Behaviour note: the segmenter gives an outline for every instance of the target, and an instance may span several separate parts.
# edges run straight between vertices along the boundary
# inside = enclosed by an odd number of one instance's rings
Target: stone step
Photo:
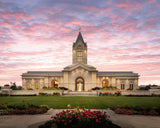
[[[97,96],[97,92],[63,92],[63,96]]]
[[[64,94],[66,95],[61,95],[64,96],[98,96],[96,95],[70,95]]]

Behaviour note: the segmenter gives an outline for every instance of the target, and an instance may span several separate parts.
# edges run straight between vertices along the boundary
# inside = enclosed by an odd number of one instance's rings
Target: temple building
[[[131,89],[135,90],[138,86],[138,80],[139,76],[138,73],[134,73],[131,71],[99,71],[93,66],[87,64],[87,44],[83,39],[81,32],[79,30],[79,33],[76,42],[73,43],[72,52],[72,65],[67,66],[61,71],[28,71],[27,73],[23,73],[22,76],[22,85],[24,89],[28,89],[30,88],[39,90],[43,88],[44,87],[63,87],[67,88],[72,91],[88,91],[92,89],[92,88],[99,87],[112,86],[116,87],[121,90]]]

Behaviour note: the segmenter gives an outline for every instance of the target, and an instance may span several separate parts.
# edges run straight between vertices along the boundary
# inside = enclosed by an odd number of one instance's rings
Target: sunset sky
[[[81,26],[81,31],[85,42],[87,42],[88,48],[88,64],[96,67],[100,71],[132,71],[140,74],[139,85],[152,84],[160,84],[160,0],[0,0],[0,86],[11,82],[15,82],[19,85],[21,85],[21,74],[28,71],[61,71],[66,66],[72,64],[72,44],[76,41],[79,26]]]

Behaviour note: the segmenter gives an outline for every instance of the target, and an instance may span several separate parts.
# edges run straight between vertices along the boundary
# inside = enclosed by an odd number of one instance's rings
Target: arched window
[[[58,87],[58,81],[56,80],[52,80],[51,85],[51,87]]]
[[[109,84],[108,80],[103,80],[102,83],[102,87],[109,86]]]
[[[82,50],[82,46],[80,45],[78,45],[77,48],[77,50]]]
[[[37,82],[35,85],[36,90],[37,89],[39,89],[39,84]]]
[[[76,83],[75,87],[75,91],[84,91],[84,79],[82,77],[78,77],[75,82]]]
[[[31,89],[31,84],[27,84],[27,89]]]

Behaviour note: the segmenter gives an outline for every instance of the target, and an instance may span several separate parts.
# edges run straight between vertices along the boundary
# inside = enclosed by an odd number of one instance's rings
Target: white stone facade
[[[87,64],[87,45],[83,40],[81,33],[80,31],[79,34],[75,43],[73,43],[72,55],[72,65],[70,65],[64,68],[64,70],[58,72],[54,71],[28,71],[27,73],[23,73],[22,76],[22,85],[24,89],[31,88],[35,90],[39,90],[43,88],[44,87],[64,87],[70,89],[68,90],[77,91],[88,91],[95,87],[113,86],[116,87],[121,90],[125,90],[130,88],[134,90],[139,87],[138,86],[138,80],[139,76],[138,73],[134,73],[130,71],[128,72],[122,72],[116,71],[118,72],[97,71],[95,67],[92,66]]]

